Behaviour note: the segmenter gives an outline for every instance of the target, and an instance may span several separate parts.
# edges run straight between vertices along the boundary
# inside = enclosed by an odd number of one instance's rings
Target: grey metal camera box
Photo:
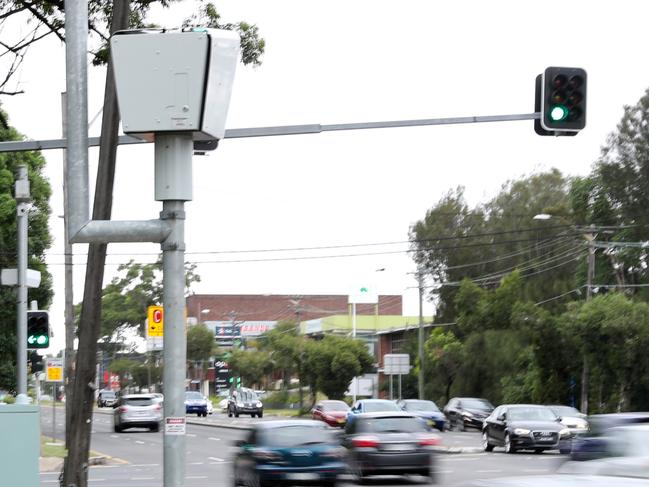
[[[140,138],[152,141],[156,132],[192,132],[194,140],[222,139],[225,131],[225,123],[235,71],[240,51],[240,39],[237,33],[227,30],[205,29],[175,30],[146,29],[115,32],[111,39],[111,49],[118,100],[124,133]]]

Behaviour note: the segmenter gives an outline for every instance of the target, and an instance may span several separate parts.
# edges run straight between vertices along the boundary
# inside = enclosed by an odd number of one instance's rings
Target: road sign
[[[62,358],[46,358],[46,382],[63,382],[63,368],[64,366]]]
[[[164,329],[164,312],[163,307],[159,306],[148,306],[148,337],[162,337]]]
[[[384,362],[383,373],[386,375],[405,375],[409,374],[410,370],[410,358],[408,354],[384,354]]]

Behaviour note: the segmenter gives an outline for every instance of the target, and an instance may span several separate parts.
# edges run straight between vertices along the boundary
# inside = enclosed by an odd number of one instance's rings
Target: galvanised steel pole
[[[164,357],[164,366],[163,377],[165,401],[164,400],[163,481],[164,487],[183,487],[185,477],[186,449],[185,397],[186,351],[185,313],[184,224],[185,219],[184,202],[191,199],[191,169],[193,150],[192,134],[162,135],[158,132],[155,143],[155,182],[156,200],[163,200],[163,210],[159,218],[168,224],[171,232],[161,245],[163,253]]]
[[[418,385],[418,395],[420,400],[424,400],[424,330],[423,307],[423,295],[424,291],[423,286],[423,273],[420,268],[417,274],[418,280],[419,304],[419,316],[418,339],[418,356],[419,362]]]
[[[17,217],[17,242],[18,246],[17,265],[17,354],[16,358],[17,378],[17,404],[28,404],[27,389],[27,301],[28,297],[26,277],[27,272],[28,236],[29,188],[29,184],[26,166],[18,166],[18,177],[16,183]]]

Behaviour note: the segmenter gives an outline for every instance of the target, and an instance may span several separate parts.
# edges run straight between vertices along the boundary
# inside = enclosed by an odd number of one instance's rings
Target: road
[[[135,429],[119,434],[113,433],[111,410],[105,410],[94,414],[91,445],[92,450],[111,457],[107,464],[91,467],[89,477],[91,485],[99,487],[162,487],[162,434]],[[533,475],[553,472],[563,460],[563,456],[556,453],[506,455],[497,448],[494,453],[475,452],[480,442],[479,433],[472,431],[458,433],[452,432],[442,433],[442,445],[455,448],[472,448],[473,453],[437,454],[440,485],[451,487],[458,487],[468,480],[514,475]],[[232,470],[233,443],[244,436],[246,430],[220,427],[215,425],[232,423],[236,420],[218,413],[208,418],[190,418],[193,423],[187,426],[187,452],[186,487],[219,487],[232,485]],[[387,487],[420,483],[420,479],[405,480],[394,477],[385,477],[370,483]],[[52,435],[52,408],[43,408],[42,413],[42,430],[45,435]],[[57,485],[58,472],[41,472],[41,487]],[[57,437],[63,438],[63,412],[58,408],[56,417],[57,423]],[[256,420],[241,417],[234,424],[241,426]],[[355,484],[343,480],[340,487],[350,487]]]

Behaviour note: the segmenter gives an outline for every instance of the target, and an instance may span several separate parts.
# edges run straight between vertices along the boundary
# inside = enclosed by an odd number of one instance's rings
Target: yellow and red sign
[[[159,306],[148,306],[148,337],[162,337],[164,330],[164,312],[163,307]]]

